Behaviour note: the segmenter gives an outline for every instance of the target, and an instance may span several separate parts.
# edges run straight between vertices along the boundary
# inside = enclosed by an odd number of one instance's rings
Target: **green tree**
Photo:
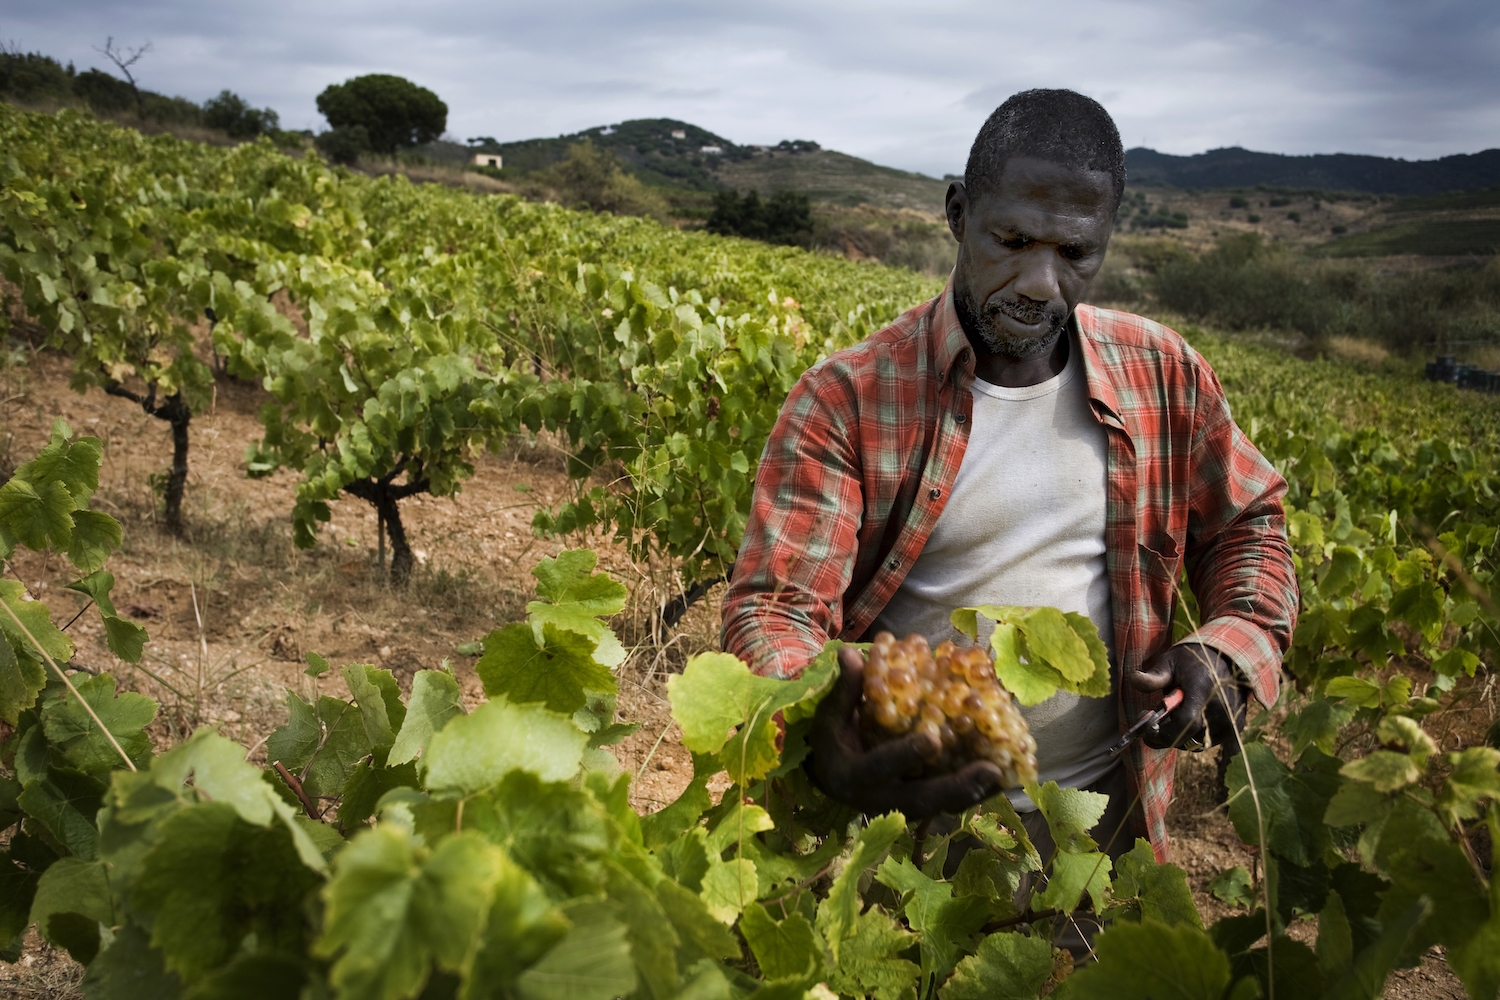
[[[372,150],[385,154],[433,141],[446,130],[448,107],[435,93],[401,77],[388,74],[367,74],[327,88],[317,97],[317,107],[334,129],[362,126],[366,130]]]
[[[611,152],[586,140],[570,147],[566,157],[540,174],[538,179],[553,190],[566,205],[621,215],[643,216],[664,219],[668,213],[667,205],[662,196],[625,171],[618,160]]]
[[[224,131],[231,137],[248,139],[279,130],[279,114],[272,108],[258,109],[250,106],[242,97],[225,88],[219,95],[206,101],[203,106],[203,121],[206,126]]]

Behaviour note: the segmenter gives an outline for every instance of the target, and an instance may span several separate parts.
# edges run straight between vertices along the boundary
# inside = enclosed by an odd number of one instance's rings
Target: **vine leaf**
[[[151,756],[151,739],[143,730],[156,718],[157,704],[151,699],[134,691],[116,695],[114,676],[102,673],[75,685],[79,694],[84,698],[130,758],[140,767]],[[87,711],[70,697],[45,700],[41,711],[43,728],[48,740],[63,752],[69,763],[80,770],[96,774],[107,773],[119,765],[119,757],[110,741],[99,729]]]
[[[542,702],[552,711],[569,714],[587,706],[590,691],[614,693],[618,685],[609,667],[599,661],[597,639],[581,632],[546,621],[539,629],[528,623],[517,623],[494,630],[483,640],[484,652],[475,665],[487,697],[503,696],[517,703]]]
[[[388,767],[413,761],[426,749],[432,737],[444,727],[449,720],[464,713],[457,681],[446,671],[422,670],[416,673],[413,679],[405,717],[387,759]]]
[[[75,961],[86,964],[93,960],[99,948],[99,925],[112,926],[117,923],[104,863],[66,856],[49,866],[37,884],[29,919],[48,940],[67,949]]]
[[[592,550],[583,549],[562,551],[556,559],[544,558],[532,571],[539,581],[538,592],[545,600],[528,602],[527,609],[539,642],[543,641],[542,631],[548,625],[585,636],[594,641],[593,658],[608,668],[618,667],[625,659],[626,651],[614,633],[601,618],[616,614],[624,608],[628,594],[625,586],[604,573],[592,573],[598,558]]]
[[[862,902],[858,889],[859,880],[865,871],[880,861],[895,841],[906,829],[906,822],[902,814],[893,812],[870,821],[862,831],[844,868],[834,879],[827,896],[818,908],[817,923],[836,961],[842,962],[841,949],[844,940],[854,933]]]
[[[841,994],[853,996],[871,996],[878,1000],[902,1000],[911,996],[913,984],[921,972],[919,966],[899,955],[918,941],[917,936],[903,928],[879,906],[873,906],[858,916],[850,934],[843,942],[837,964],[830,974],[829,984]]]
[[[1052,942],[1044,935],[1027,936],[1016,933],[994,933],[982,940],[975,952],[958,963],[951,977],[939,992],[939,1000],[1035,1000],[1053,969]]]
[[[566,781],[577,773],[588,738],[566,718],[536,705],[514,705],[504,700],[493,700],[478,707],[472,714],[453,717],[431,740],[421,763],[428,789],[436,795],[469,795],[497,784],[510,771],[519,769],[530,773],[544,781]]]
[[[1168,996],[1184,1000],[1222,1000],[1231,978],[1229,959],[1203,930],[1182,923],[1173,928],[1152,922],[1119,922],[1105,929],[1095,941],[1097,962],[1075,972],[1066,982],[1070,1000],[1140,1000]]]
[[[778,739],[781,732],[774,719],[776,713],[813,704],[833,684],[835,667],[832,656],[819,656],[794,681],[755,676],[741,660],[729,653],[703,653],[690,659],[683,673],[667,680],[672,714],[684,733],[683,743],[692,753],[717,753],[721,764],[741,787],[766,775],[779,761]]]
[[[338,857],[334,874],[322,893],[327,906],[323,931],[313,950],[322,957],[336,957],[330,979],[341,995],[393,998],[416,995],[433,965],[457,973],[477,942],[493,900],[504,854],[475,832],[458,832],[442,839],[429,854],[416,848],[406,830],[382,824],[355,837]]]
[[[822,944],[807,917],[795,910],[778,922],[762,904],[750,903],[740,918],[739,928],[767,980],[793,980],[811,982],[820,978],[826,964]]]

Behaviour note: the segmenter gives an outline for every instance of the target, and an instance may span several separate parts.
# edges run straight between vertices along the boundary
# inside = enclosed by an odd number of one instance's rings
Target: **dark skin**
[[[1070,347],[1066,323],[1102,266],[1118,208],[1110,175],[1029,157],[1012,157],[991,191],[969,192],[961,181],[949,185],[945,209],[950,230],[960,245],[953,279],[959,314],[975,356],[975,375],[996,386],[1021,387],[1042,383],[1063,371]],[[974,761],[953,774],[923,777],[922,738],[917,734],[866,749],[857,724],[865,655],[848,647],[840,651],[841,678],[818,709],[809,768],[812,778],[828,795],[871,814],[898,809],[910,819],[961,811],[1002,791],[1000,769],[988,761]],[[1185,699],[1145,741],[1154,747],[1194,746],[1210,727],[1216,738],[1229,738],[1224,725],[1238,716],[1244,702],[1229,659],[1210,647],[1187,642],[1160,653],[1125,680],[1140,692],[1162,692],[1181,687]]]

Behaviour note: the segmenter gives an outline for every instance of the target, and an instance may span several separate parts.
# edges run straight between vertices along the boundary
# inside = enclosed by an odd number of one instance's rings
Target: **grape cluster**
[[[947,773],[974,759],[989,759],[1001,769],[1007,788],[1037,781],[1036,746],[1026,721],[1007,692],[998,682],[989,654],[977,647],[961,648],[946,640],[933,651],[924,637],[916,634],[899,641],[887,631],[876,635],[865,666],[862,724],[866,736],[877,742],[912,733],[925,734],[930,750],[923,755],[936,773]]]

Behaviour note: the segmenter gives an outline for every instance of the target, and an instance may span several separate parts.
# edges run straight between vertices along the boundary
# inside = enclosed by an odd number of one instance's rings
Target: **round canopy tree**
[[[317,98],[317,107],[334,129],[362,126],[366,131],[373,151],[386,154],[432,141],[440,136],[446,128],[447,106],[435,93],[399,76],[387,74],[367,74],[326,88]]]

